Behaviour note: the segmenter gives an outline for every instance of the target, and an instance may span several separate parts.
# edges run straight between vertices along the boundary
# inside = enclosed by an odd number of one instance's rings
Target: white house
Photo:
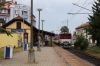
[[[2,2],[6,2],[4,6],[0,7],[0,19],[3,19],[5,22],[6,23],[12,19],[19,15],[20,16],[23,18],[23,22],[25,20],[29,22],[30,22],[31,18],[30,19],[31,15],[31,10],[30,6],[22,4],[16,4],[18,3],[14,0],[8,1],[8,2],[5,0],[1,0]],[[36,28],[36,21],[35,18],[36,18],[33,14],[33,24]]]
[[[81,35],[81,34],[86,38],[87,38],[89,43],[92,44],[94,43],[91,38],[92,35],[87,35],[87,33],[85,29],[84,28],[90,25],[89,24],[87,21],[86,23],[82,24],[75,28],[76,29],[75,33],[76,31],[76,35]],[[95,43],[96,43],[96,42],[95,41]]]

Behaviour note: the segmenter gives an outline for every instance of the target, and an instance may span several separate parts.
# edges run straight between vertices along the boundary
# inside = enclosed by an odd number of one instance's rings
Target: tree
[[[11,32],[4,29],[5,28],[0,27],[0,33],[6,33],[8,37],[10,35],[12,38]]]
[[[7,2],[0,2],[0,7],[5,6],[3,5]]]
[[[60,30],[62,32],[69,32],[69,30],[67,26],[62,26]]]
[[[91,36],[92,34],[92,37],[90,37],[94,40],[97,40],[97,44],[95,45],[100,46],[100,0],[97,0],[97,2],[94,2],[92,9],[93,11],[93,15],[91,15],[93,16],[89,15],[89,18],[88,18],[90,22],[89,23],[88,29],[86,30],[88,31]]]

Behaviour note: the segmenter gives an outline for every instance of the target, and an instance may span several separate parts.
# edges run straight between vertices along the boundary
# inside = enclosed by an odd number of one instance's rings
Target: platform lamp
[[[42,22],[42,47],[43,45],[44,40],[43,35],[43,22],[46,20],[41,20]]]
[[[38,29],[38,40],[37,51],[41,51],[40,45],[40,41],[39,43],[40,39],[39,41],[40,29],[40,11],[43,11],[41,10],[43,9],[39,8],[36,10],[39,11],[39,18]]]

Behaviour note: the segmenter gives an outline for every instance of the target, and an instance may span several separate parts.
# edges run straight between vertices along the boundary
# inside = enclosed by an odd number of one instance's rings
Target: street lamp
[[[31,0],[31,27],[30,31],[31,35],[29,36],[31,37],[30,40],[31,38],[30,45],[30,46],[28,54],[28,62],[33,63],[31,62],[35,62],[35,50],[33,48],[33,39],[34,41],[33,34],[34,36],[33,27],[33,0]]]
[[[41,10],[43,9],[39,8],[36,10],[39,11],[39,19],[38,30],[38,42],[37,51],[41,51],[40,44],[39,33],[40,35],[40,11],[43,11]]]
[[[42,22],[42,47],[43,45],[44,40],[43,35],[43,22],[46,20],[41,20]]]

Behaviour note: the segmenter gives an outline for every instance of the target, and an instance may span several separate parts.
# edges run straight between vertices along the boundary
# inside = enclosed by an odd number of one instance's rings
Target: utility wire
[[[91,4],[94,0],[92,1],[85,6],[86,7]],[[76,14],[78,14],[77,12]],[[85,14],[86,14],[86,13],[85,12]],[[91,14],[91,13],[90,12],[90,14]]]
[[[86,7],[91,4],[94,0],[92,1],[85,6]]]
[[[69,11],[71,12],[75,9],[74,5],[73,5],[71,10]],[[78,0],[77,3],[77,5],[80,1],[81,0]],[[67,18],[68,18],[70,14],[68,14]]]
[[[89,11],[93,11],[86,8],[73,3],[72,4],[82,8],[88,10]],[[81,8],[81,10],[82,10],[82,9]]]
[[[69,20],[69,22],[74,19],[74,17],[78,14],[74,14],[76,15],[74,16],[72,16]],[[87,1],[88,0],[85,0],[85,1],[82,6],[83,7]],[[79,13],[82,9],[81,7],[80,9],[77,13]],[[72,20],[72,18],[73,18],[73,19]]]
[[[88,3],[89,4],[83,7],[76,4],[75,3],[72,3],[73,5],[76,5],[76,6],[80,7],[89,11],[93,11],[86,8],[84,8],[90,4],[95,0],[91,1],[90,3]],[[74,13],[68,13],[68,14],[74,14]],[[88,14],[88,13],[83,13],[83,14]],[[78,13],[75,13],[75,14],[78,14]],[[82,14],[82,13],[79,13],[79,14]],[[89,14],[92,14],[92,13],[89,13]]]
[[[94,0],[92,1],[85,6],[86,7],[92,3],[94,1],[96,0]],[[71,19],[73,17],[72,15]],[[71,11],[70,10],[70,12],[71,12]],[[68,12],[68,14],[69,14],[69,13]],[[74,14],[74,13],[73,12],[73,14]],[[77,14],[78,14],[78,13],[77,12]]]

